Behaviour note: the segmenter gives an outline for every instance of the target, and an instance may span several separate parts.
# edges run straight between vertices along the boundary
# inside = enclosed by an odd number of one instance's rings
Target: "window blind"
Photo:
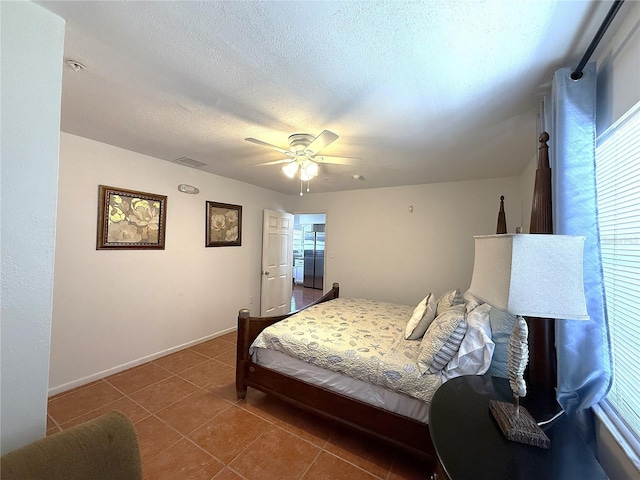
[[[638,390],[640,383],[640,291],[640,102],[622,118],[608,129],[598,138],[596,152],[596,177],[600,236],[607,311],[612,346],[613,368],[613,384],[607,399],[616,412],[634,434],[636,442],[640,437],[640,397]]]

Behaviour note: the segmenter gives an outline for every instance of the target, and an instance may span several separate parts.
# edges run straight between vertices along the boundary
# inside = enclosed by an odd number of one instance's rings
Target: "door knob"
[[[269,271],[264,271],[264,275],[267,276],[269,275]]]

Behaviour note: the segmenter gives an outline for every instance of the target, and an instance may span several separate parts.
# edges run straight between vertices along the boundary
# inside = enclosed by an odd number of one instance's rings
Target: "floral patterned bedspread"
[[[415,307],[362,299],[338,298],[308,308],[265,329],[251,345],[250,354],[258,347],[272,349],[332,371],[360,380],[382,386],[428,402],[441,382],[440,374],[420,374],[417,367],[417,356],[420,340],[404,340],[404,329]]]

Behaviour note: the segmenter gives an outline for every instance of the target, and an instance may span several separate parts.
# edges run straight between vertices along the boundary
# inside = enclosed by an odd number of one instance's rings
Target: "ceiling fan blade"
[[[266,147],[284,154],[290,156],[294,156],[293,152],[281,148],[263,141],[253,138],[245,138],[246,141],[265,147]]]
[[[281,164],[286,163],[292,163],[290,162],[294,161],[289,158],[285,159],[283,159],[272,161],[262,163],[253,165],[254,166],[265,166]]]
[[[308,145],[304,152],[307,152],[312,156],[320,152],[324,148],[339,138],[337,134],[327,130],[325,130],[319,135],[318,135],[312,143]]]
[[[350,157],[328,156],[321,155],[313,158],[313,162],[314,161],[320,164],[325,164],[348,165],[356,165],[362,158]]]

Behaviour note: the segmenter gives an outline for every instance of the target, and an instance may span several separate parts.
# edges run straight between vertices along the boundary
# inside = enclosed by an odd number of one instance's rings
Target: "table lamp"
[[[525,396],[527,392],[523,374],[528,361],[527,326],[523,316],[546,318],[588,320],[585,300],[583,280],[583,254],[585,237],[579,236],[532,234],[502,234],[475,237],[475,254],[473,274],[469,292],[492,306],[516,316],[508,347],[508,367],[509,383],[514,396],[514,404],[490,400],[490,409],[504,434],[509,440],[545,448],[549,447],[550,441],[525,408],[519,405],[519,398]]]

